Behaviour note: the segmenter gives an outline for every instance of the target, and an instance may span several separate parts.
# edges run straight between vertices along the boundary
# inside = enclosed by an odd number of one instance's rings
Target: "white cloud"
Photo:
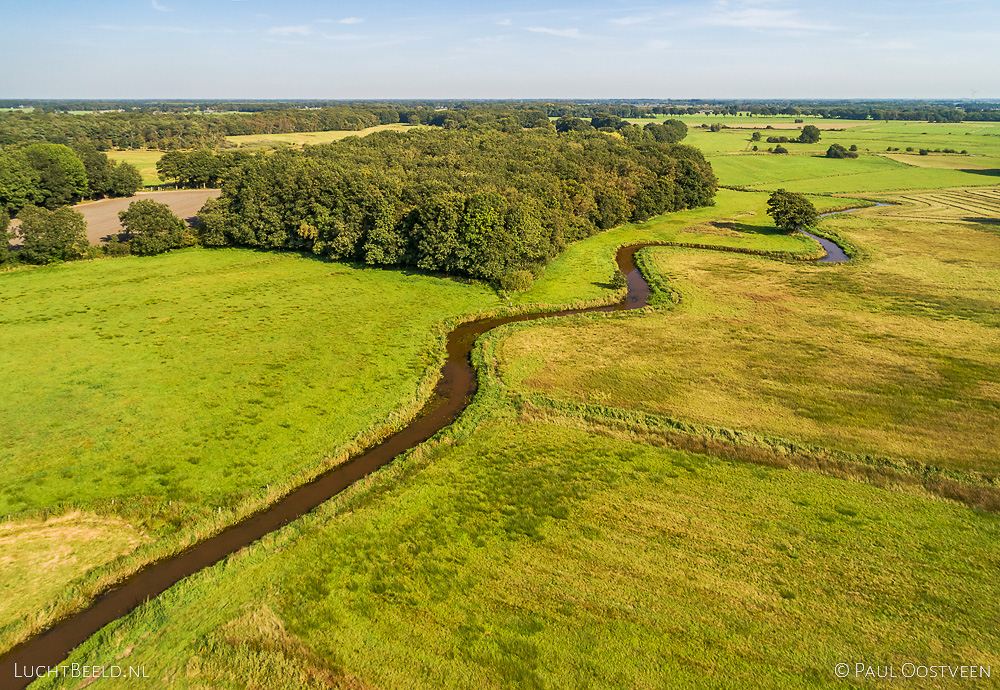
[[[314,33],[312,29],[307,25],[291,25],[287,26],[279,26],[268,29],[267,34],[275,36],[291,36],[295,35],[300,36],[308,36]]]
[[[152,0],[151,3],[152,8],[157,11],[166,12],[170,11],[170,9],[162,5],[156,0]]]
[[[758,6],[748,3],[740,3],[736,6],[725,0],[715,3],[715,11],[706,18],[705,23],[718,26],[726,26],[758,30],[803,31],[815,32],[841,30],[842,27],[805,20],[800,17],[801,11],[797,9],[779,9]]]
[[[578,28],[559,29],[537,26],[524,27],[529,32],[546,34],[556,36],[567,38],[580,39],[590,38],[591,37],[581,34]]]
[[[512,24],[512,20],[508,18],[504,19],[496,22],[497,25],[504,26],[511,26]]]
[[[629,26],[644,23],[651,21],[654,18],[650,16],[627,16],[622,18],[610,19],[611,23],[623,26]]]
[[[340,19],[338,23],[343,24],[358,24],[362,23],[365,19],[358,17],[349,17]]]
[[[671,46],[671,42],[664,40],[651,40],[646,43],[646,47],[650,50],[657,51],[663,50]]]

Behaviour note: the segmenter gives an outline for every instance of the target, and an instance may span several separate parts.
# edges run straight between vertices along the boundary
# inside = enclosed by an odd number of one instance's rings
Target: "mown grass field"
[[[830,687],[838,684],[833,667],[844,660],[899,666],[905,662],[998,665],[1000,618],[989,602],[998,598],[1000,518],[953,505],[806,473],[755,467],[523,420],[499,411],[469,437],[391,468],[239,556],[194,577],[87,642],[70,660],[75,663],[140,665],[163,687],[549,688]],[[71,687],[69,682],[53,681],[38,687]],[[115,687],[140,687],[144,681],[123,681]],[[934,687],[964,687],[960,679]]]
[[[862,213],[824,219],[823,225],[874,251],[873,259],[848,266],[790,265],[755,257],[668,248],[650,249],[654,266],[682,299],[674,308],[636,318],[612,320],[568,319],[520,329],[503,343],[503,361],[508,383],[560,400],[639,410],[707,426],[730,427],[859,454],[873,454],[991,475],[1000,474],[1000,426],[1000,346],[995,335],[1000,322],[1000,235],[983,225],[946,226],[889,219],[872,221]]]

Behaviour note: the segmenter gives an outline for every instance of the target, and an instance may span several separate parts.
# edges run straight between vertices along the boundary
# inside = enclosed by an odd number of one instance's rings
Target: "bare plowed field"
[[[134,200],[149,199],[168,205],[175,214],[191,225],[197,213],[208,198],[216,198],[221,194],[219,189],[197,189],[195,190],[176,190],[153,192],[141,192],[130,198],[116,198],[78,204],[73,208],[83,214],[87,222],[88,238],[91,244],[103,243],[111,236],[123,232],[118,217],[118,213],[127,208]]]

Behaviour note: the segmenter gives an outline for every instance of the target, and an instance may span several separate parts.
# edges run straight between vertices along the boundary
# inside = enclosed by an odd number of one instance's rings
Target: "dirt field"
[[[153,192],[140,192],[133,197],[107,199],[79,204],[72,207],[83,214],[87,222],[88,238],[91,244],[104,243],[110,235],[116,235],[122,231],[118,218],[119,211],[125,210],[134,200],[151,199],[168,205],[174,213],[191,224],[196,214],[208,198],[216,198],[221,194],[219,189],[197,189],[195,190],[177,190]]]

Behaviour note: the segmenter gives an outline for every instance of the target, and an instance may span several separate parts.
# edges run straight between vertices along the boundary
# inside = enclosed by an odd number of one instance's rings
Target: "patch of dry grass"
[[[45,608],[45,604],[60,594],[67,585],[88,571],[134,550],[146,541],[143,533],[122,519],[74,510],[60,516],[47,519],[0,523],[0,622],[30,617]]]

